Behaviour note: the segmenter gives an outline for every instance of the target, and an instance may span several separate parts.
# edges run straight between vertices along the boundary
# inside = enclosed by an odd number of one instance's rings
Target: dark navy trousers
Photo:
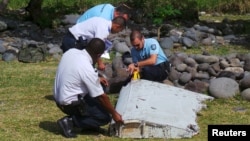
[[[84,129],[95,129],[99,128],[99,127],[107,124],[111,121],[111,117],[107,111],[102,107],[98,100],[98,99],[90,97],[89,95],[86,95],[84,98],[86,105],[86,115],[84,116],[74,115],[72,116],[73,120],[77,127]]]
[[[141,73],[141,79],[145,79],[147,80],[161,82],[167,78],[169,71],[169,62],[165,62],[157,65],[147,66],[146,66],[142,68]]]
[[[84,129],[97,129],[101,126],[108,124],[111,120],[111,116],[110,115],[101,105],[98,100],[98,99],[90,97],[91,96],[87,95],[84,98],[84,104],[82,104],[79,102],[73,102],[73,104],[64,106],[60,105],[57,105],[63,112],[71,117],[72,117],[74,124],[76,127]]]
[[[79,39],[75,39],[75,38],[70,32],[69,30],[63,38],[61,48],[63,52],[64,53],[71,48],[83,49],[85,48],[87,44],[87,40],[84,40],[80,37]]]

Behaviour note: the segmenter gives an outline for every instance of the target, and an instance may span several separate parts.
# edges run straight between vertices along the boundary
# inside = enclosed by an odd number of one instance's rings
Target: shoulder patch
[[[152,44],[151,47],[152,50],[155,50],[156,49],[156,45],[154,44]]]

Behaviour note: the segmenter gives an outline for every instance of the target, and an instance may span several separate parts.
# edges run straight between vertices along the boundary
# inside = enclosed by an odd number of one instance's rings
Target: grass
[[[176,52],[184,52],[188,54],[202,54],[203,52],[207,52],[213,55],[222,55],[220,56],[226,55],[231,53],[235,53],[244,54],[250,53],[250,45],[248,46],[233,45],[221,46],[223,45],[219,45],[217,46],[204,46],[194,47],[191,49],[175,48],[171,51]]]
[[[206,14],[199,17],[200,20],[205,20],[209,19],[211,21],[222,21],[224,19],[229,19],[233,21],[242,20],[247,20],[245,21],[249,20],[248,21],[250,20],[250,16],[248,14],[242,15],[237,15],[227,14],[223,14],[220,16],[213,16],[210,14]]]
[[[52,91],[55,73],[58,63],[58,61],[48,59],[46,62],[36,63],[21,63],[16,61],[12,62],[8,62],[0,61],[0,120],[0,139],[6,141],[16,140],[29,141],[34,140],[38,141],[49,140],[57,141],[68,140],[62,136],[56,122],[60,118],[65,115],[56,107],[52,97]],[[199,134],[187,139],[169,139],[167,140],[180,141],[203,141],[207,140],[207,129],[209,124],[249,124],[250,122],[249,115],[250,117],[250,106],[249,102],[242,100],[239,95],[230,99],[216,99],[212,101],[206,101],[207,109],[204,109],[198,113],[197,121],[200,128]],[[90,132],[90,133],[80,133],[77,138],[70,140],[107,141],[130,141],[139,139],[122,139],[115,137],[108,137],[110,136]],[[110,94],[110,98],[114,104],[119,96],[116,94]],[[166,139],[140,139],[140,140],[145,141],[153,140],[156,141],[162,141]],[[249,52],[249,49],[244,50]],[[103,127],[107,128],[108,126]]]

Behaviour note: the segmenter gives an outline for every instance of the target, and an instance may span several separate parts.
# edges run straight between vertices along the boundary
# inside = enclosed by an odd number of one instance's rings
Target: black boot
[[[57,123],[63,132],[63,135],[68,138],[73,138],[77,137],[75,133],[72,132],[73,128],[73,122],[72,118],[71,118],[67,116],[66,116],[62,118],[57,121]]]

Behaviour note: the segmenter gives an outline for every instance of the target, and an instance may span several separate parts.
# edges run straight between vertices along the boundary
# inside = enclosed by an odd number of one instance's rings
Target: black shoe
[[[102,134],[108,134],[108,131],[105,129],[100,127],[98,128],[84,128],[80,131],[82,132],[86,132],[84,133],[88,132],[86,133],[94,132]]]
[[[73,123],[72,118],[70,118],[67,116],[66,116],[62,118],[57,121],[57,123],[63,132],[63,135],[68,138],[73,138],[77,137],[76,134],[72,133],[73,127]]]

